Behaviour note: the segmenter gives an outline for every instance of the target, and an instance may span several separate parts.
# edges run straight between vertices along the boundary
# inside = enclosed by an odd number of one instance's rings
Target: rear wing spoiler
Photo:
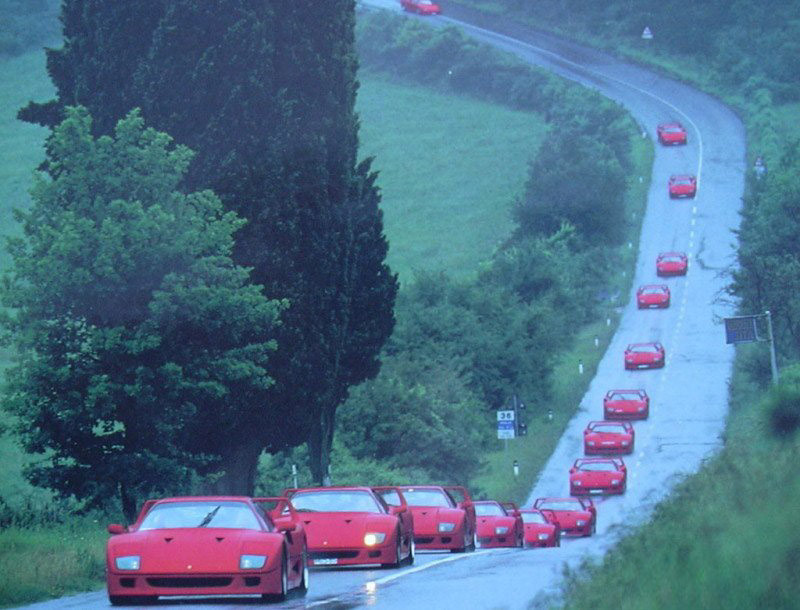
[[[407,508],[408,506],[407,502],[400,488],[396,486],[376,486],[371,488],[375,494],[379,496],[388,506],[398,506],[402,508]],[[391,496],[396,493],[399,504],[394,502],[390,502],[389,499],[395,499]]]

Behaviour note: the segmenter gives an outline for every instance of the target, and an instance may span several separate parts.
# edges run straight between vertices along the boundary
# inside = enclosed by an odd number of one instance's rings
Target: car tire
[[[281,560],[281,591],[276,594],[263,594],[261,598],[265,601],[274,602],[280,602],[285,601],[288,595],[288,554],[286,549],[284,547]]]
[[[401,535],[399,529],[395,535],[396,540],[395,551],[395,561],[391,563],[384,564],[383,567],[390,569],[395,569],[401,567],[403,563],[402,552],[402,540]]]
[[[412,536],[410,544],[409,553],[407,557],[404,561],[405,565],[410,566],[414,565],[415,559],[415,543]]]
[[[308,554],[307,547],[304,546],[303,552],[301,558],[302,563],[301,567],[302,571],[302,579],[300,585],[296,588],[301,595],[305,595],[308,591],[309,587],[309,581],[310,571],[308,565]]]
[[[158,596],[118,595],[109,595],[109,601],[112,606],[143,606],[152,605],[156,603],[158,599]]]

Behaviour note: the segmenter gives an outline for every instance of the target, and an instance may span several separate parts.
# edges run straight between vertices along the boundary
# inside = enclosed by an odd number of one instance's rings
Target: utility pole
[[[777,385],[779,381],[779,375],[777,365],[776,354],[771,315],[770,311],[768,309],[765,313],[767,324],[770,348],[770,357],[772,377],[773,384]]]

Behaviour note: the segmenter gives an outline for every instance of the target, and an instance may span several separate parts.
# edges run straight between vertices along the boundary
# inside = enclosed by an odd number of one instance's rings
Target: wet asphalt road
[[[456,25],[473,36],[594,89],[626,106],[654,142],[656,123],[677,118],[688,127],[689,145],[667,149],[657,145],[647,212],[644,218],[634,285],[656,282],[655,261],[658,251],[683,250],[691,256],[688,276],[665,280],[672,292],[672,306],[667,310],[637,311],[634,294],[623,312],[620,325],[576,414],[537,482],[526,505],[543,495],[568,495],[567,469],[582,452],[582,431],[589,419],[602,419],[602,396],[611,388],[645,388],[652,399],[650,420],[636,423],[636,454],[626,458],[630,477],[626,495],[598,501],[598,533],[590,539],[567,539],[558,549],[479,551],[468,555],[419,554],[414,567],[397,570],[341,570],[312,572],[311,590],[305,599],[294,599],[280,607],[340,610],[370,606],[386,609],[429,608],[524,609],[536,598],[536,606],[547,607],[547,596],[557,592],[564,564],[575,567],[585,557],[600,556],[634,525],[645,521],[653,507],[681,477],[696,470],[720,446],[727,409],[727,390],[734,350],[725,344],[720,318],[734,312],[721,293],[727,281],[725,272],[735,261],[733,229],[738,225],[745,167],[745,135],[740,120],[720,102],[687,86],[601,53],[517,26],[503,26],[507,36],[458,21],[454,9],[449,15],[425,19],[432,26]],[[622,353],[627,342],[662,341],[668,354],[666,368],[652,371],[624,371]],[[670,173],[696,173],[700,181],[696,199],[671,201],[665,188]],[[103,591],[30,606],[42,609],[77,609],[109,607]],[[230,608],[252,607],[251,603],[219,601],[202,604],[170,601],[166,606]],[[364,4],[398,11],[394,0],[370,0]]]

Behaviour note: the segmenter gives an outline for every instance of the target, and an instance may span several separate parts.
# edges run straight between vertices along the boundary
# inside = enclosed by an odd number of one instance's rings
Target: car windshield
[[[476,503],[474,504],[476,515],[479,516],[506,516],[507,514],[501,506],[495,503]]]
[[[635,392],[616,392],[611,395],[611,400],[620,401],[637,401],[642,399],[639,393]]]
[[[565,500],[546,501],[539,504],[536,508],[557,511],[575,511],[584,510],[584,509],[579,500]]]
[[[683,259],[684,258],[678,255],[667,255],[669,256],[665,256],[661,259],[665,262],[682,262]]]
[[[656,352],[659,350],[653,345],[648,345],[633,345],[629,347],[629,351],[640,353],[647,353]]]
[[[444,490],[432,489],[402,489],[404,496],[409,506],[436,507],[454,508],[454,504],[452,500]]]
[[[665,292],[664,288],[660,286],[644,286],[641,290],[643,294],[661,294]]]
[[[143,520],[139,530],[175,529],[180,528],[217,528],[259,530],[263,529],[256,515],[249,505],[243,502],[188,501],[186,502],[167,502],[154,505]]]
[[[593,472],[604,472],[617,471],[617,468],[615,464],[611,462],[589,462],[577,465],[578,470],[582,471]]]
[[[620,426],[612,424],[597,424],[592,427],[591,431],[599,433],[608,434],[621,434],[625,433],[624,428]]]
[[[692,182],[692,178],[688,177],[679,177],[674,179],[674,182],[679,185],[690,185]]]
[[[664,131],[668,132],[669,133],[680,133],[683,131],[682,127],[674,125],[668,125],[664,127]]]
[[[317,490],[315,491],[299,491],[291,496],[291,501],[297,511],[304,512],[354,512],[381,513],[385,512],[378,502],[367,490]]]
[[[536,512],[521,512],[522,519],[525,524],[546,524],[548,523],[544,516],[540,513]]]

